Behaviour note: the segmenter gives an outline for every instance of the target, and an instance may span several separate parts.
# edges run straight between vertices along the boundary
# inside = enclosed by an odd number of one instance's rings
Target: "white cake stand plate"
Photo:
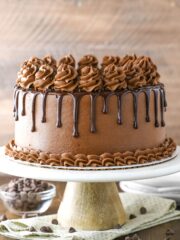
[[[102,167],[101,170],[91,170],[85,170],[81,168],[67,169],[60,169],[44,167],[39,165],[26,163],[20,160],[16,160],[4,154],[4,147],[0,147],[0,172],[11,175],[20,177],[33,178],[42,180],[57,181],[63,181],[70,182],[68,181],[81,182],[113,182],[120,181],[137,180],[150,178],[154,178],[162,176],[171,174],[180,171],[180,146],[178,146],[176,151],[171,159],[164,160],[155,162],[149,165],[138,165],[138,167],[135,165],[130,168],[129,166],[121,168],[116,168],[110,167],[105,170]]]
[[[59,169],[42,167],[34,165],[25,164],[21,161],[15,160],[13,158],[9,157],[4,154],[4,148],[0,146],[0,172],[11,175],[21,177],[32,178],[51,181],[64,181],[68,182],[64,195],[64,196],[58,211],[58,220],[63,227],[72,227],[83,230],[103,230],[112,228],[119,224],[124,224],[126,220],[126,216],[121,203],[115,182],[117,181],[134,180],[160,177],[161,176],[169,175],[180,171],[180,147],[177,147],[176,153],[172,157],[172,159],[168,159],[161,161],[157,164],[145,165],[130,168],[126,167],[119,169],[113,168],[98,170],[83,170],[75,169],[71,170],[65,169]]]

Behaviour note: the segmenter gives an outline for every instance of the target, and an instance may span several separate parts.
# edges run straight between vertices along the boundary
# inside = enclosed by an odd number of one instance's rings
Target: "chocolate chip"
[[[50,227],[46,227],[47,232],[49,233],[53,233],[53,231]]]
[[[8,220],[7,219],[7,218],[5,214],[1,214],[3,215],[0,215],[0,222]]]
[[[76,231],[76,229],[72,227],[70,227],[68,232],[71,233],[77,232]]]
[[[40,229],[41,232],[50,233],[54,232],[53,231],[49,226],[42,226]]]
[[[113,229],[120,229],[122,227],[120,226],[122,225],[118,224],[114,226]]]
[[[145,207],[141,207],[140,210],[140,214],[142,214],[142,215],[147,213],[147,209]]]
[[[48,187],[48,183],[46,182],[42,182],[41,186],[43,189],[47,189]]]
[[[58,225],[58,220],[57,219],[53,219],[52,222],[53,223],[51,224]]]
[[[129,217],[130,220],[134,219],[135,217],[136,219],[136,215],[132,214],[130,214]]]
[[[51,186],[46,182],[39,180],[30,179],[26,178],[19,178],[17,179],[11,180],[7,186],[4,190],[5,191],[11,193],[12,198],[13,199],[8,201],[8,204],[13,208],[19,211],[32,211],[38,209],[39,209],[39,205],[41,202],[41,196],[37,193],[40,192],[45,191],[51,188]]]
[[[29,230],[31,232],[36,232],[36,230],[32,225]]]

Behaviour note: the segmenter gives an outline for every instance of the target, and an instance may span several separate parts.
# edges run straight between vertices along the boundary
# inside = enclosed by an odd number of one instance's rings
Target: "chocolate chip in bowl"
[[[17,178],[19,179],[14,179],[12,180],[7,184],[1,186],[0,189],[0,196],[4,203],[4,204],[10,212],[23,216],[35,216],[44,212],[49,208],[52,202],[52,201],[56,194],[56,189],[54,185],[43,181],[39,180],[24,178]]]

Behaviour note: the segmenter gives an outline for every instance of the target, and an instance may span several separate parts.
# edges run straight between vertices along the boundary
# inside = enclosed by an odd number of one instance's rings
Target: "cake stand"
[[[119,197],[118,191],[115,182],[125,180],[137,180],[158,177],[175,173],[180,171],[180,147],[177,147],[176,153],[172,157],[171,159],[166,159],[156,164],[144,165],[136,167],[135,166],[119,168],[119,169],[110,167],[105,169],[97,170],[83,170],[78,168],[70,169],[59,169],[36,166],[38,165],[25,164],[22,161],[14,160],[4,154],[4,148],[0,146],[0,172],[20,177],[32,178],[51,181],[64,181],[68,182],[65,191],[64,195],[57,214],[60,224],[64,227],[73,227],[79,230],[104,230],[116,227],[118,224],[123,225],[126,221],[126,215]]]

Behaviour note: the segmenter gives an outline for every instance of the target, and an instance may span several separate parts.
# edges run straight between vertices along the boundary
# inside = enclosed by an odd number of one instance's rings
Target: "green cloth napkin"
[[[125,211],[127,215],[127,222],[119,229],[112,229],[104,231],[78,231],[74,233],[68,233],[68,229],[63,229],[58,225],[54,225],[51,223],[52,219],[56,218],[56,215],[51,215],[39,217],[25,219],[15,220],[8,220],[0,223],[0,234],[8,237],[12,237],[16,239],[53,239],[76,240],[111,240],[121,236],[125,235],[157,225],[174,220],[180,219],[180,211],[176,211],[176,206],[175,201],[147,195],[134,194],[126,193],[121,193],[120,195]],[[54,233],[43,233],[39,231],[42,226],[50,226]],[[139,210],[143,206],[147,209],[147,213],[142,215]],[[37,232],[33,233],[29,231],[30,226],[34,226]],[[129,220],[130,213],[136,215],[136,218]]]

